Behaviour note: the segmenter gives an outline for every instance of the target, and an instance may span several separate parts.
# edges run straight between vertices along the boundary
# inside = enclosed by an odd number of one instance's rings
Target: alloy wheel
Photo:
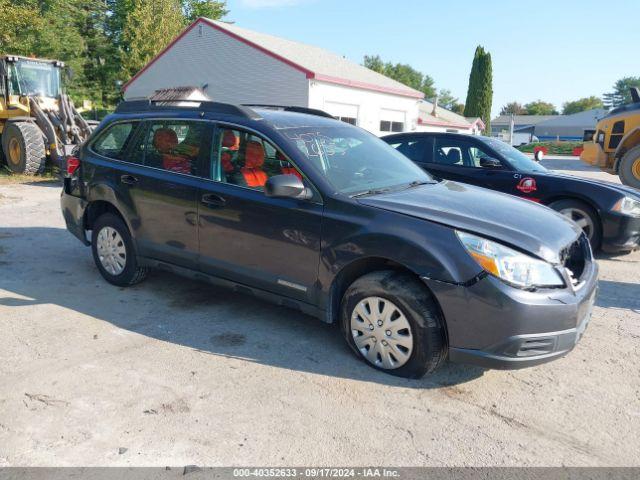
[[[410,359],[413,349],[413,338],[411,328],[408,320],[399,307],[387,299],[379,297],[366,297],[359,302],[353,310],[350,322],[352,336],[356,346],[369,363],[384,369],[395,369],[401,367]]]
[[[578,226],[580,226],[587,236],[590,241],[595,233],[595,226],[593,221],[590,215],[586,212],[578,208],[571,207],[560,210],[560,213],[574,221]]]
[[[96,245],[98,256],[101,264],[108,273],[115,276],[119,275],[125,270],[127,256],[126,247],[122,238],[118,231],[111,227],[105,226],[98,232]]]

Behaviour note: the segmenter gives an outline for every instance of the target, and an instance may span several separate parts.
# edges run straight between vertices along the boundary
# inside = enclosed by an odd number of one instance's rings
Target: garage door
[[[359,107],[360,106],[356,105],[334,102],[325,102],[324,106],[324,110],[332,115],[337,119],[353,125],[357,125]]]

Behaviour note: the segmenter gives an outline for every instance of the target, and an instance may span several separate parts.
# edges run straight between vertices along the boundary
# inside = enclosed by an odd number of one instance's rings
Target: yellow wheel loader
[[[619,175],[623,184],[640,189],[640,90],[635,86],[631,91],[632,102],[612,110],[607,116],[599,120],[594,131],[585,131],[584,148],[580,158],[586,163],[596,166],[609,173]]]
[[[29,58],[12,55],[1,55],[0,60],[0,137],[1,153],[0,157],[13,172],[31,175],[42,173],[48,158],[63,170],[66,166],[66,156],[87,138],[96,122],[87,122],[76,109],[68,96],[62,92],[62,79],[65,67],[60,61]]]

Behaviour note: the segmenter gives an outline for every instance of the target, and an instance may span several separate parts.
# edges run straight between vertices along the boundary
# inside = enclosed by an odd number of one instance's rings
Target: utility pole
[[[514,115],[512,112],[510,116],[509,131],[509,143],[512,147],[513,145],[514,124],[515,123],[514,116]]]

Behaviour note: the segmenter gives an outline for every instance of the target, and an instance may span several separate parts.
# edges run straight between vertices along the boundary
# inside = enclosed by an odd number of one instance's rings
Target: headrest
[[[168,153],[175,148],[178,144],[178,138],[176,133],[174,130],[167,128],[162,128],[155,131],[153,139],[153,145],[159,153]]]
[[[245,159],[244,164],[245,168],[258,168],[262,166],[264,162],[265,154],[264,149],[261,143],[256,141],[249,141],[246,146]]]
[[[222,147],[227,148],[231,150],[239,150],[240,138],[231,130],[224,130],[222,141]]]
[[[458,164],[461,160],[461,151],[456,148],[451,148],[447,154],[446,159],[446,163],[450,165]]]

